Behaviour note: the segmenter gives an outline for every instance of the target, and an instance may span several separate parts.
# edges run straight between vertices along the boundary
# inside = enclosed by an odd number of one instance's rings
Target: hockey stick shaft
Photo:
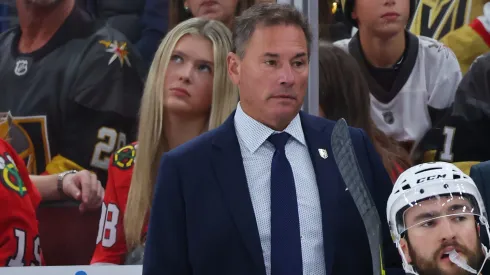
[[[373,271],[373,275],[379,275],[384,274],[382,259],[381,221],[373,199],[365,182],[357,160],[347,124],[344,119],[340,119],[336,124],[332,133],[331,143],[335,161],[338,167],[342,177],[351,195],[362,218],[367,234],[371,252]]]

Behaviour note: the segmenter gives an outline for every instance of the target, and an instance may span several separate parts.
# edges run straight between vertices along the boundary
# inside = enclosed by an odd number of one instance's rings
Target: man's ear
[[[400,241],[400,246],[402,251],[403,251],[405,258],[407,262],[407,263],[411,264],[412,260],[410,256],[409,249],[407,241],[403,238],[401,238]]]
[[[232,52],[229,52],[227,56],[227,60],[228,74],[231,80],[235,85],[239,85],[240,83],[240,69],[241,61],[239,57],[239,56]]]

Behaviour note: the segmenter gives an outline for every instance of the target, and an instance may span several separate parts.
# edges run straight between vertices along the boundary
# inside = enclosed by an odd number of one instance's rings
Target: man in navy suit
[[[311,35],[307,20],[293,6],[274,4],[259,4],[244,12],[237,20],[234,32],[235,51],[228,56],[228,70],[230,78],[240,89],[240,102],[237,109],[223,125],[165,154],[161,161],[150,217],[143,268],[143,275],[198,274],[221,275],[313,275],[336,274],[372,275],[370,250],[362,219],[341,177],[331,153],[330,138],[334,122],[300,112],[307,88],[309,52]],[[392,186],[390,179],[372,145],[364,132],[358,129],[350,130],[362,171],[382,217]],[[384,225],[385,267],[402,267],[395,248],[391,244],[388,228]]]

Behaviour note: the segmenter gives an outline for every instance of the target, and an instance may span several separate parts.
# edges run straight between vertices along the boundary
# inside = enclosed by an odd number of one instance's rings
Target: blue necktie
[[[302,275],[302,265],[301,244],[297,197],[292,169],[285,153],[285,146],[290,136],[287,132],[271,135],[268,139],[275,147],[271,168],[271,275]]]

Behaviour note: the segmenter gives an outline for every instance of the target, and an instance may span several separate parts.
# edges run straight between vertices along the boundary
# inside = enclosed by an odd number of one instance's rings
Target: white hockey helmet
[[[394,185],[392,192],[388,200],[386,213],[392,238],[397,247],[402,258],[404,268],[407,273],[417,274],[412,267],[406,260],[400,246],[400,240],[405,232],[409,229],[410,225],[405,224],[405,214],[409,208],[415,209],[415,206],[421,206],[420,202],[440,196],[447,196],[461,200],[465,200],[470,207],[464,207],[459,210],[458,214],[474,215],[476,220],[486,227],[488,234],[488,229],[487,216],[483,200],[474,181],[453,164],[442,162],[433,162],[417,165],[408,169],[401,174]]]

